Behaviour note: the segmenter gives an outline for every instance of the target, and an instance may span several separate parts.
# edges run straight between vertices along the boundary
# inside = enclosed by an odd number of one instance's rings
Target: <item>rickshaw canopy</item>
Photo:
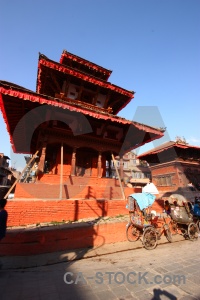
[[[133,198],[137,201],[138,207],[139,205],[140,210],[142,210],[150,206],[154,203],[156,196],[152,194],[148,193],[135,193],[128,196]]]
[[[168,198],[169,204],[174,205],[174,202],[176,202],[178,206],[184,206],[185,203],[188,203],[188,200],[183,196],[179,194],[173,194]]]

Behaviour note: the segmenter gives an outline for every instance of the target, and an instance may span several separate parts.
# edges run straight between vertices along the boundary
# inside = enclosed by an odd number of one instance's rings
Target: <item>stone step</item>
[[[64,175],[62,180],[63,184],[72,185],[88,185],[92,186],[96,185],[101,186],[111,186],[115,187],[116,186],[120,186],[119,181],[119,180],[112,178],[100,178],[89,176],[77,177],[79,176],[72,176]],[[60,175],[44,174],[41,176],[40,176],[38,181],[37,182],[37,183],[56,184],[60,184]]]
[[[15,193],[15,198],[28,198],[51,199],[58,199],[62,196],[62,199],[110,199],[108,200],[115,199],[122,199],[122,195],[121,188],[118,186],[112,187],[114,186],[102,186],[80,185],[74,185],[68,184],[70,185],[64,184],[62,186],[62,191],[60,191],[60,184],[56,184],[34,183],[17,183]]]

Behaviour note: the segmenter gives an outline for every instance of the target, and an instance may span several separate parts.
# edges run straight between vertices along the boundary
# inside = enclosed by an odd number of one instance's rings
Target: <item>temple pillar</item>
[[[101,157],[102,159],[101,152],[99,152],[98,157],[97,173],[97,177],[100,178],[102,177],[101,172],[102,166],[102,162]]]
[[[123,166],[123,158],[124,157],[120,156],[120,166],[119,170],[120,178],[122,179],[124,177]]]
[[[63,178],[63,141],[61,144],[61,158],[60,165],[61,163],[60,178],[60,194],[59,198],[62,199],[62,192]]]
[[[111,165],[112,161],[110,158],[108,161],[108,168],[109,178],[113,177],[112,176],[112,166]]]
[[[75,176],[76,170],[76,148],[74,148],[72,153],[71,168],[71,174],[69,175],[74,176]]]
[[[40,159],[38,165],[38,171],[39,173],[43,173],[44,171],[45,160],[46,152],[47,143],[45,141],[42,146],[41,154]]]

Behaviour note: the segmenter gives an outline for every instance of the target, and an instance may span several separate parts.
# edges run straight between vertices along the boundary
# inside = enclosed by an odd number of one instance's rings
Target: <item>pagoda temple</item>
[[[3,81],[0,82],[0,104],[10,137],[14,152],[34,154],[38,149],[39,153],[38,173],[61,174],[61,143],[63,147],[63,175],[74,176],[89,176],[106,177],[106,161],[111,161],[111,153],[122,156],[127,152],[146,143],[163,136],[163,131],[155,128],[134,122],[118,117],[117,113],[127,105],[134,96],[134,92],[126,90],[107,81],[111,71],[63,50],[59,63],[51,60],[40,53],[39,57],[36,93],[15,84]]]
[[[123,155],[130,151],[164,135],[164,130],[124,119],[116,115],[134,98],[134,92],[113,84],[108,81],[111,71],[76,55],[63,51],[59,62],[52,61],[43,54],[39,54],[36,86],[36,92],[27,89],[12,82],[0,81],[0,106],[9,135],[11,144],[14,152],[28,154],[31,158],[28,163],[26,170],[35,171],[36,177],[34,182],[28,183],[17,181],[14,198],[7,205],[9,212],[9,225],[12,226],[45,222],[67,220],[77,220],[81,218],[107,215],[114,216],[118,214],[127,213],[125,206],[125,193],[123,193]],[[117,178],[111,178],[111,167],[117,155],[120,167]],[[117,204],[112,200],[117,199]],[[129,194],[134,191],[130,189]]]

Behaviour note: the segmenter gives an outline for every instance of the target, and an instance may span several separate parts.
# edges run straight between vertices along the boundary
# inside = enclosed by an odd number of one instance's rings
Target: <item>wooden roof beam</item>
[[[63,89],[62,88],[58,82],[55,76],[51,70],[50,74],[53,81],[55,88],[56,86],[56,91],[54,92],[59,92]]]

